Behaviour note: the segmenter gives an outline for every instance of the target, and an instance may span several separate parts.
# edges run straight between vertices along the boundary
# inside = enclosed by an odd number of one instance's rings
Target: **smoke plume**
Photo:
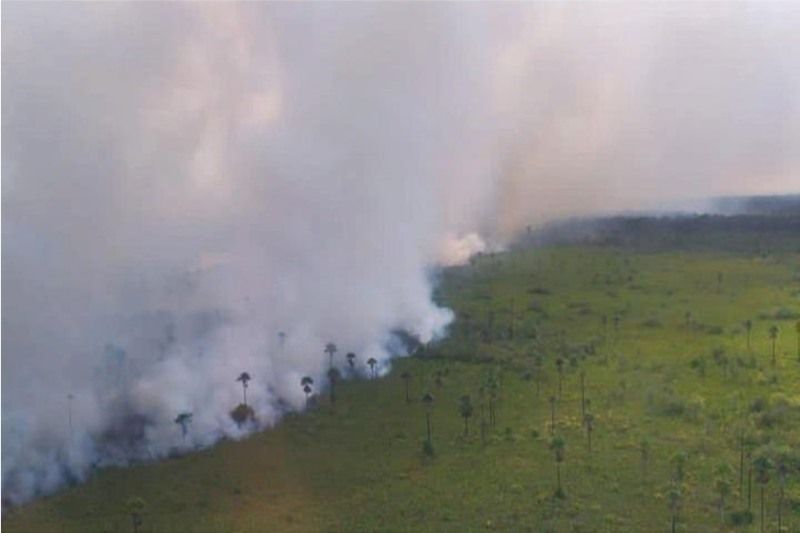
[[[228,414],[243,399],[237,376],[246,370],[252,377],[247,393],[262,428],[305,403],[300,378],[311,375],[319,391],[328,367],[325,343],[337,343],[334,365],[349,373],[344,353],[355,352],[357,372],[373,356],[385,372],[397,343],[391,332],[406,330],[424,342],[444,333],[452,314],[430,301],[436,265],[462,262],[472,253],[498,246],[522,227],[561,215],[652,206],[711,195],[800,189],[800,7],[788,4],[563,4],[14,3],[3,5],[2,36],[2,275],[2,459],[4,495],[17,503],[84,477],[93,466],[151,458],[247,433]],[[183,411],[194,414],[186,437],[173,420]]]

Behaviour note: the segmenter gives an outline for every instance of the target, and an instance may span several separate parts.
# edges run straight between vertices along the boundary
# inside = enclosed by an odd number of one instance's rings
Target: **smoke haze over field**
[[[348,351],[386,363],[392,330],[406,329],[425,341],[443,332],[452,315],[431,302],[432,267],[461,261],[488,246],[500,245],[520,228],[555,216],[648,207],[711,195],[798,191],[800,178],[800,6],[787,4],[272,4],[142,3],[4,3],[2,26],[2,277],[2,454],[4,495],[18,502],[86,474],[91,464],[161,456],[184,442],[173,418],[182,410],[195,413],[187,445],[208,445],[224,435],[242,435],[227,415],[242,393],[234,378],[244,370],[253,376],[248,395],[263,425],[273,422],[283,410],[303,406],[300,378],[308,373],[320,384],[327,366],[324,343],[336,341],[340,368]],[[119,438],[134,426],[140,434]]]

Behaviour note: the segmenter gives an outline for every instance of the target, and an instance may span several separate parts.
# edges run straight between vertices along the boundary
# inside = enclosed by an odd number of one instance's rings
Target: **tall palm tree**
[[[724,518],[725,502],[731,491],[731,485],[730,481],[731,469],[727,463],[722,463],[717,469],[717,476],[715,480],[715,489],[719,497],[718,503],[718,507],[720,515],[720,519],[724,522]]]
[[[771,340],[772,365],[774,367],[776,364],[776,342],[778,335],[779,330],[777,326],[775,324],[769,328],[769,337]]]
[[[409,393],[410,381],[412,377],[411,373],[408,371],[404,371],[401,376],[405,383],[405,395],[406,403],[410,403],[410,397]]]
[[[356,354],[352,352],[348,352],[346,356],[347,362],[351,370],[353,370],[355,366],[355,362]]]
[[[565,458],[565,440],[560,436],[556,436],[550,440],[550,448],[554,453],[557,477],[557,485],[556,496],[563,497],[564,493],[561,482],[561,464]]]
[[[765,455],[760,455],[753,463],[756,473],[756,480],[760,486],[760,510],[761,532],[764,533],[765,523],[765,488],[770,479],[769,472],[773,467],[773,463],[771,459]]]
[[[464,420],[464,436],[468,436],[469,429],[468,422],[473,413],[473,407],[471,401],[470,395],[465,395],[461,397],[459,405],[459,411],[460,415]]]
[[[585,388],[585,371],[581,369],[580,376],[581,400],[581,416],[585,418],[586,412]]]
[[[301,380],[301,387],[306,397],[306,408],[309,408],[310,396],[313,389],[312,388],[314,381],[310,376],[304,376]]]
[[[487,386],[489,393],[489,424],[493,429],[496,425],[496,419],[495,404],[499,388],[499,383],[495,375],[492,372],[488,377],[487,382]]]
[[[639,446],[641,462],[642,470],[642,481],[645,481],[647,477],[647,473],[650,456],[650,444],[649,439],[645,438],[640,441],[640,446]]]
[[[425,408],[426,416],[427,442],[429,449],[432,449],[432,442],[431,419],[431,413],[434,400],[433,395],[428,391],[422,398],[422,402]]]
[[[236,379],[237,382],[241,382],[243,389],[243,404],[247,407],[247,399],[246,392],[248,387],[248,383],[251,379],[251,376],[246,372],[242,372]]]
[[[543,362],[544,364],[543,358],[541,354],[537,354],[534,359],[534,363],[536,370],[536,376],[537,398],[540,394],[542,377]]]
[[[553,436],[555,429],[555,418],[556,404],[557,398],[552,394],[549,399],[550,406],[551,412],[551,419],[550,432]]]
[[[800,321],[799,319],[796,323],[797,351],[797,357],[799,361],[800,359]]]
[[[562,393],[562,384],[564,368],[564,359],[559,356],[556,360],[556,365],[558,373],[558,396],[560,400]]]
[[[584,424],[586,428],[587,433],[588,445],[588,451],[590,455],[592,451],[592,434],[594,427],[594,416],[590,413],[586,413],[583,418],[584,418]]]
[[[67,397],[68,401],[68,426],[70,434],[71,435],[73,430],[72,417],[72,400],[74,399],[74,395],[72,393],[68,393]]]
[[[330,388],[330,398],[331,404],[335,404],[336,398],[335,390],[336,384],[340,376],[340,373],[338,369],[334,367],[328,369],[327,375],[329,380]]]
[[[183,440],[185,441],[188,431],[188,426],[191,422],[193,414],[188,412],[183,412],[178,415],[174,421],[177,424],[181,427],[182,435]]]
[[[744,321],[744,325],[746,330],[746,340],[748,353],[752,352],[751,351],[751,334],[753,325],[752,320],[748,319]]]
[[[329,367],[333,368],[333,359],[334,355],[337,351],[337,346],[333,342],[329,342],[325,345],[324,352],[329,355]]]
[[[375,368],[377,364],[377,360],[372,357],[368,359],[367,363],[371,370],[372,376],[374,379],[376,376],[376,372]]]
[[[673,483],[668,494],[668,503],[671,515],[671,529],[672,533],[676,532],[677,519],[681,506],[682,494],[679,485]]]
[[[797,464],[793,464],[793,459],[791,450],[785,447],[780,447],[777,451],[775,462],[775,467],[778,478],[780,484],[779,488],[778,513],[777,511],[778,521],[778,527],[777,531],[782,531],[782,511],[785,494],[786,479],[791,470],[797,468]]]

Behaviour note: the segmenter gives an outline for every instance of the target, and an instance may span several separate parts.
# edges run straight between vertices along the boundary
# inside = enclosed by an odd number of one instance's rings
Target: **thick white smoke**
[[[327,367],[324,343],[338,344],[335,363],[347,373],[344,353],[354,351],[361,367],[372,356],[386,369],[393,330],[404,329],[425,341],[443,332],[452,314],[430,302],[432,266],[460,261],[542,217],[599,209],[618,209],[707,194],[798,189],[800,63],[797,9],[791,6],[753,6],[406,4],[5,3],[2,22],[3,294],[2,454],[4,495],[18,502],[86,474],[92,464],[161,456],[176,447],[211,444],[223,435],[241,435],[228,413],[242,398],[236,375],[245,370],[253,377],[247,395],[263,426],[304,403],[300,377],[310,374],[319,388]],[[173,420],[184,410],[194,414],[186,442]]]

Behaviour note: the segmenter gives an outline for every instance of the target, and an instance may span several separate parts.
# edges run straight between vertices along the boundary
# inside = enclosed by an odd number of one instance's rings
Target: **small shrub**
[[[748,510],[741,510],[729,513],[729,520],[732,525],[737,527],[749,525],[753,523],[754,517],[753,513]]]

